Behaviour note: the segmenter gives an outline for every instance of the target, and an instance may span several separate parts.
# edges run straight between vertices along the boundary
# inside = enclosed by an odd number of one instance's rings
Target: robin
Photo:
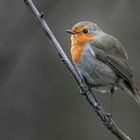
[[[71,30],[67,30],[67,32],[71,34],[71,54],[72,60],[74,64],[78,70],[83,76],[90,87],[101,92],[111,92],[113,96],[114,90],[119,88],[126,91],[134,98],[136,102],[140,105],[140,95],[134,81],[133,74],[132,70],[128,63],[128,57],[126,52],[123,46],[117,39],[110,35],[102,31],[95,23],[89,22],[79,22],[73,26]]]

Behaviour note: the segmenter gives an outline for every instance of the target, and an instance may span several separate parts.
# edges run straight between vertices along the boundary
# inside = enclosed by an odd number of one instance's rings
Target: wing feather
[[[131,84],[133,84],[133,73],[128,64],[128,63],[123,60],[124,59],[113,57],[115,56],[108,55],[107,58],[107,62],[110,66],[111,68],[112,66],[112,70],[113,68],[115,72],[124,79]]]
[[[96,58],[97,59],[105,63],[113,69],[116,73],[117,74],[125,80],[132,85],[133,85],[133,73],[129,65],[124,59],[116,57],[116,56],[106,54],[103,50],[100,49],[93,46],[92,47],[93,51],[94,50]]]

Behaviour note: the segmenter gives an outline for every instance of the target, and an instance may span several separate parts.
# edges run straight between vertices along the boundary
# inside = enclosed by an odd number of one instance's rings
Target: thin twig
[[[105,126],[120,140],[131,140],[115,123],[106,113],[102,107],[99,103],[96,98],[92,92],[89,88],[81,74],[78,71],[71,62],[66,55],[58,42],[48,26],[44,18],[44,16],[43,12],[41,13],[39,13],[32,1],[33,0],[24,0],[25,4],[26,4],[30,11],[33,15],[36,21],[41,28],[44,33],[46,34],[49,39],[49,40],[54,48],[58,54],[61,60],[73,76],[76,81],[83,92],[87,100],[94,109],[95,111],[102,121],[104,125]]]

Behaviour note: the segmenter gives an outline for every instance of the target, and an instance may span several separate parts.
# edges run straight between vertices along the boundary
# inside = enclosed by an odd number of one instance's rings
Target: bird
[[[98,27],[96,23],[91,22],[87,21],[83,21],[75,24],[70,30],[66,30],[67,33],[71,34],[71,48],[70,50],[72,61],[74,65],[81,75],[82,75],[89,86],[89,87],[94,89],[100,92],[110,92],[112,96],[113,94],[116,89],[120,89],[125,91],[134,98],[136,102],[140,105],[140,94],[138,88],[137,88],[134,80],[134,76],[132,68],[129,64],[128,59],[128,57],[123,45],[114,37],[113,36],[106,33]]]

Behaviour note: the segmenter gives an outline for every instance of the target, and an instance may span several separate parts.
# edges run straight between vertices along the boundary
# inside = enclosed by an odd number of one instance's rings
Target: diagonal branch
[[[68,58],[64,51],[63,50],[53,34],[47,24],[43,17],[44,15],[43,13],[39,13],[32,1],[33,0],[24,0],[25,4],[26,4],[30,11],[33,15],[36,21],[42,30],[47,36],[54,49],[55,49],[59,56],[61,60],[73,76],[76,81],[83,92],[87,100],[94,109],[97,114],[100,118],[105,126],[120,140],[131,140],[131,138],[124,133],[115,123],[110,117],[106,115],[106,113],[102,107],[99,103],[96,98],[92,92],[89,88],[84,79],[82,76],[74,66]]]

